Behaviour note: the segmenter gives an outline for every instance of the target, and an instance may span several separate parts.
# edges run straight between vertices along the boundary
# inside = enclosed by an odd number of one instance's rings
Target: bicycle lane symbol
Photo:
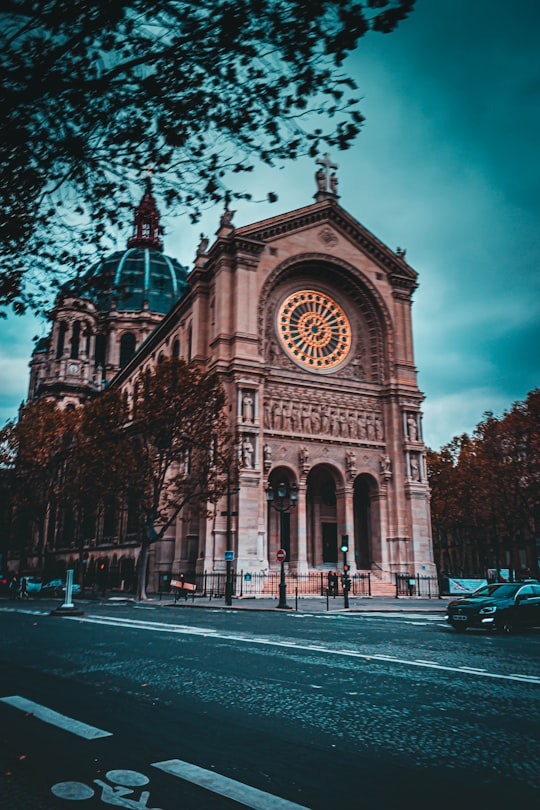
[[[162,810],[156,807],[150,808],[147,803],[150,797],[149,790],[143,790],[138,798],[126,798],[136,792],[131,788],[139,788],[149,783],[150,779],[140,772],[129,770],[110,770],[104,776],[110,782],[105,782],[100,779],[92,780],[94,785],[101,789],[101,801],[106,804],[137,810]],[[84,783],[74,781],[58,782],[51,787],[51,792],[57,797],[65,800],[78,801],[89,799],[95,795],[96,791],[93,787]]]

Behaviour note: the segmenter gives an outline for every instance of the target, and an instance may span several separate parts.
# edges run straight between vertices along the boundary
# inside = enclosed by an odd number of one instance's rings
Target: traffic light
[[[342,535],[342,541],[340,549],[345,554],[348,550],[348,545],[349,539],[348,535]]]
[[[343,569],[344,572],[346,573],[350,570],[350,566],[348,564],[344,564]]]

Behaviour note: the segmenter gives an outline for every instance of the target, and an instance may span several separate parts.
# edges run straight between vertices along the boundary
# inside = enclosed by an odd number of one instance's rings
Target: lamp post
[[[226,548],[227,552],[226,559],[225,605],[232,606],[233,579],[232,578],[232,560],[229,555],[233,552],[232,545],[232,525],[231,520],[233,513],[231,510],[231,477],[230,464],[222,453],[215,446],[210,447],[196,441],[187,436],[182,436],[182,440],[189,444],[197,446],[205,450],[209,450],[217,456],[222,462],[225,468],[227,486],[226,507],[226,512],[222,512],[221,515],[226,517]]]
[[[281,568],[278,609],[287,609],[286,598],[285,561],[289,555],[290,551],[289,546],[285,551],[283,542],[285,534],[284,529],[284,516],[296,506],[298,499],[298,488],[296,484],[289,485],[286,483],[282,482],[277,485],[277,492],[269,482],[266,489],[268,505],[278,511],[280,518],[280,548],[278,552],[278,558]]]

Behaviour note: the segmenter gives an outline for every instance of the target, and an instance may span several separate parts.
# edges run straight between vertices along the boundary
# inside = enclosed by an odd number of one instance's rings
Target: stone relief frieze
[[[331,437],[362,442],[384,442],[384,427],[382,414],[367,397],[362,399],[345,397],[337,404],[335,395],[322,391],[316,395],[311,391],[300,391],[284,386],[270,386],[266,392],[263,408],[263,421],[265,430],[295,434]]]

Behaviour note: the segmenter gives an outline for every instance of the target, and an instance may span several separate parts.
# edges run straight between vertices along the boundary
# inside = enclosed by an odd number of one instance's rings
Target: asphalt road
[[[0,603],[1,643],[0,653],[1,807],[10,810],[115,806],[161,810],[222,810],[245,807],[267,810],[355,808],[459,808],[471,805],[513,809],[539,802],[540,632],[510,637],[476,632],[459,635],[444,625],[441,608],[415,613],[414,608],[398,614],[264,612],[82,603],[83,617],[59,618],[48,615],[55,603],[43,600],[26,603]]]

